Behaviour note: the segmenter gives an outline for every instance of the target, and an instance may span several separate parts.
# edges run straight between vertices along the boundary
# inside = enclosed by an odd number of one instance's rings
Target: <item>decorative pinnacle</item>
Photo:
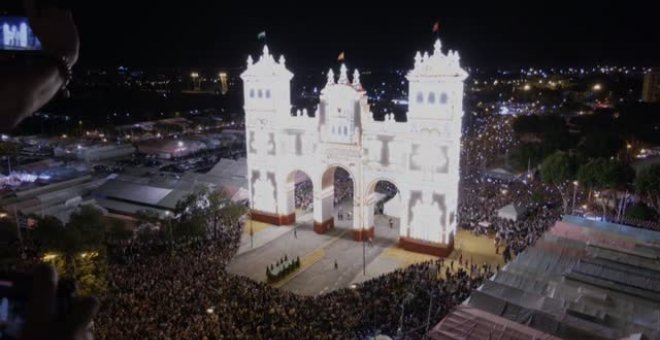
[[[333,85],[335,85],[335,78],[334,71],[330,68],[327,74],[327,82],[326,86]]]
[[[248,66],[249,66],[253,65],[254,61],[251,55],[248,55],[247,62]]]
[[[434,44],[434,55],[441,55],[442,53],[441,48],[442,50],[442,45],[440,39],[437,39]]]
[[[355,69],[353,75],[353,77],[352,86],[357,89],[361,89],[362,87],[360,81],[360,75],[358,69]]]
[[[415,62],[415,65],[418,65],[422,60],[422,56],[420,52],[418,50],[414,58]]]
[[[269,54],[269,49],[267,45],[265,44],[263,48],[263,54],[264,56],[268,56]]]
[[[279,65],[280,63],[283,67],[284,66],[286,61],[284,55],[280,55],[279,61]]]
[[[340,68],[340,74],[338,82],[340,84],[349,84],[349,82],[347,74],[347,68],[343,62]]]

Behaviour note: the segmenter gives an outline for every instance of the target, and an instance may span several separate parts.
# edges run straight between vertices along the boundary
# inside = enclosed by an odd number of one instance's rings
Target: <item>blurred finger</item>
[[[54,315],[55,309],[57,285],[57,274],[53,267],[46,264],[42,264],[37,267],[34,273],[32,290],[28,306],[28,317],[27,322],[33,325],[42,325],[50,321]]]

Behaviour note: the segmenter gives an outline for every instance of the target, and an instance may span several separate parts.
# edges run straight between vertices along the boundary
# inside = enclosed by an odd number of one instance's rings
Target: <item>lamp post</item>
[[[253,228],[252,213],[250,209],[248,212],[249,218],[250,230],[249,232],[250,234],[251,248],[253,248],[253,239],[254,233]]]
[[[191,75],[191,77],[193,81],[193,89],[197,90],[199,86],[198,85],[197,81],[199,77],[199,73],[197,72],[192,72]]]
[[[404,320],[405,304],[415,296],[410,293],[408,293],[408,295],[402,300],[400,322],[397,334],[397,338],[399,339],[403,339],[403,324]]]
[[[366,242],[365,240],[362,240],[363,248],[363,275],[366,276]]]
[[[429,305],[428,309],[427,320],[426,324],[425,333],[424,337],[427,338],[427,335],[429,331],[430,325],[431,313],[432,309],[433,295],[431,292],[427,292],[429,295]]]
[[[170,218],[171,213],[170,211],[166,211],[165,213],[167,220],[168,229],[170,248],[171,253],[173,249],[173,235],[171,221],[171,216]]]
[[[577,180],[572,182],[574,188],[573,193],[572,208],[571,213],[574,214],[575,214],[575,209],[576,195],[576,191],[579,184],[579,183]]]

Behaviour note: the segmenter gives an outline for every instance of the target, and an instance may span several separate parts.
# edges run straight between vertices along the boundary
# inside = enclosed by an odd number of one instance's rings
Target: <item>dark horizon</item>
[[[330,1],[326,7],[315,5],[296,5],[286,1],[267,5],[251,4],[244,6],[234,3],[224,5],[208,2],[194,1],[176,5],[168,3],[156,7],[120,1],[112,4],[83,3],[73,6],[81,37],[81,64],[89,66],[127,65],[137,67],[229,67],[244,66],[246,55],[259,53],[263,41],[257,40],[257,34],[265,29],[269,46],[274,54],[285,54],[289,64],[301,68],[325,68],[336,65],[336,57],[341,51],[345,51],[347,63],[360,68],[409,67],[416,50],[431,50],[434,37],[432,27],[434,22],[440,21],[440,35],[444,47],[459,50],[464,66],[484,68],[500,68],[608,65],[651,66],[660,64],[660,31],[655,24],[655,12],[642,3],[608,1],[571,3],[566,1],[553,2],[552,7],[538,4],[465,3],[380,6],[363,2],[342,7],[341,3]]]

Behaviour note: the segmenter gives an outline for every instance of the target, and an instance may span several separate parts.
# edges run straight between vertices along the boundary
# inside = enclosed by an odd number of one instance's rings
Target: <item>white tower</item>
[[[254,215],[264,215],[263,219],[276,224],[282,224],[287,222],[279,219],[277,212],[276,172],[273,166],[277,161],[277,129],[290,114],[291,107],[290,100],[290,84],[293,74],[286,69],[284,56],[280,56],[277,62],[265,44],[262,54],[255,63],[250,55],[247,60],[247,69],[241,75],[244,85],[244,103],[245,117],[248,158],[248,182],[250,194],[250,203]]]
[[[461,132],[462,126],[464,81],[468,75],[460,66],[458,53],[450,50],[447,54],[443,53],[439,38],[434,45],[434,51],[430,54],[417,52],[413,69],[406,75],[409,82],[409,111],[407,115],[408,123],[417,136],[411,140],[411,156],[408,170],[412,173],[418,172],[421,176],[416,183],[410,182],[410,196],[405,198],[409,204],[409,230],[407,235],[402,235],[401,243],[409,248],[424,247],[426,243],[446,245],[452,244],[457,222],[457,212]],[[423,241],[420,246],[417,241]]]

